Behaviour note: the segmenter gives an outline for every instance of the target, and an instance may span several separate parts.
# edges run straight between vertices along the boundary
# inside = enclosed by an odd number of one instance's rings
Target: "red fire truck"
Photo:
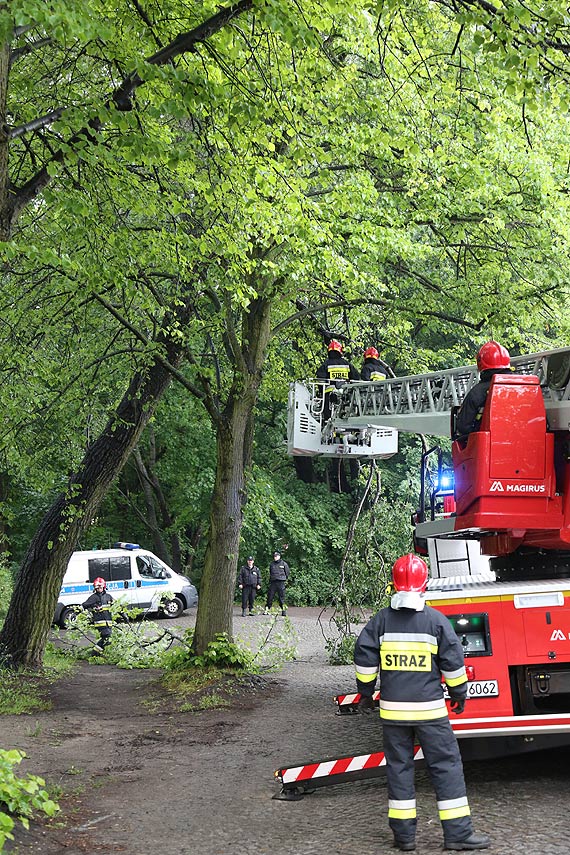
[[[415,541],[419,552],[429,555],[430,573],[426,601],[448,617],[463,646],[469,682],[469,699],[464,716],[450,716],[464,758],[496,756],[570,744],[570,348],[512,359],[513,373],[493,376],[479,430],[452,443],[451,466],[445,467],[445,453],[435,446],[422,459],[422,497],[415,518]],[[320,425],[320,442],[340,454],[384,456],[373,443],[379,429],[453,436],[454,415],[468,390],[478,380],[475,365],[460,369],[370,383],[350,383],[339,390],[329,425]],[[282,785],[281,797],[301,794],[312,787],[381,774],[384,761],[382,753],[325,761],[277,770],[276,776]],[[340,715],[355,712],[359,695],[347,694],[335,697]]]

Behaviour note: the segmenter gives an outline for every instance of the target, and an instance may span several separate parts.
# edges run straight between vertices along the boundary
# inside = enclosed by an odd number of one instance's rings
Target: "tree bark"
[[[211,505],[209,539],[201,584],[193,645],[194,652],[201,654],[220,632],[233,637],[233,603],[243,512],[247,499],[246,476],[251,461],[253,438],[253,410],[256,402],[270,334],[270,301],[260,298],[251,304],[245,316],[242,334],[243,345],[236,362],[233,385],[225,408],[217,426],[217,453],[216,476]]]
[[[139,446],[133,451],[133,459],[145,501],[146,511],[145,522],[151,534],[153,546],[153,552],[163,561],[171,567],[170,557],[160,529],[156,513],[154,484],[155,476],[149,473],[149,468],[152,467],[152,459],[149,463],[149,467],[145,464]]]
[[[87,450],[79,470],[70,480],[66,491],[57,498],[40,523],[21,566],[4,625],[0,633],[0,658],[13,667],[41,665],[46,642],[52,622],[59,593],[68,562],[82,533],[87,529],[108,489],[124,465],[170,381],[171,375],[163,357],[157,357],[146,370],[135,373],[116,411],[99,437]],[[164,346],[168,362],[174,366],[181,362],[183,345],[166,342]]]

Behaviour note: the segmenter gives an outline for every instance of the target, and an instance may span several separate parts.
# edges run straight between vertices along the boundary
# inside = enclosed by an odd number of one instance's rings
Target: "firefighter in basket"
[[[91,611],[91,619],[93,627],[97,629],[99,636],[98,642],[94,645],[93,652],[97,654],[103,653],[105,646],[109,643],[112,632],[112,616],[109,606],[113,602],[113,598],[106,590],[106,580],[98,576],[93,583],[94,592],[90,596],[82,605],[82,608]]]
[[[453,713],[462,714],[467,696],[467,680],[462,647],[448,619],[439,612],[425,604],[424,596],[428,578],[428,568],[423,560],[411,553],[398,559],[393,566],[392,575],[395,590],[390,606],[381,610],[369,621],[357,639],[354,657],[358,692],[362,695],[358,705],[360,713],[373,710],[372,697],[378,677],[380,682],[380,706],[388,790],[388,817],[396,848],[406,852],[416,850],[416,804],[414,778],[414,742],[419,741],[436,793],[439,816],[443,830],[444,849],[463,851],[489,848],[490,840],[486,835],[475,833],[472,826],[459,748],[450,724],[442,684],[442,677],[447,686]]]
[[[376,347],[372,346],[366,348],[363,355],[363,365],[361,371],[361,379],[364,381],[371,381],[373,382],[385,380],[387,376],[386,366],[379,360],[379,353]]]
[[[317,370],[316,377],[321,380],[326,380],[330,381],[324,388],[323,418],[326,422],[330,417],[331,412],[330,403],[330,395],[337,388],[345,382],[351,380],[360,380],[360,375],[357,369],[343,355],[343,345],[338,341],[333,339],[329,342],[327,350],[328,352],[327,358]]]

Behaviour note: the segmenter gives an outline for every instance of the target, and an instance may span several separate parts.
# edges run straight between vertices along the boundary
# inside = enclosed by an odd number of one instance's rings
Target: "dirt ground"
[[[281,676],[245,677],[224,694],[227,707],[180,713],[180,703],[166,695],[159,681],[159,672],[120,669],[95,662],[78,664],[73,674],[50,687],[51,709],[29,715],[0,717],[0,747],[22,749],[28,755],[18,771],[38,774],[59,791],[60,814],[53,820],[33,822],[29,831],[17,825],[14,843],[7,845],[7,852],[53,854],[94,852],[121,852],[139,855],[149,852],[198,852],[185,839],[184,829],[196,828],[197,818],[195,796],[190,797],[190,782],[204,802],[203,811],[211,818],[210,798],[216,800],[220,785],[232,770],[232,762],[240,766],[242,756],[233,750],[240,741],[245,752],[251,748],[240,736],[270,698],[274,703],[286,689]],[[324,662],[324,640],[316,622],[319,610],[299,610],[291,618],[298,634],[300,657],[296,664],[305,667],[313,655]],[[269,800],[276,791],[272,773],[284,758],[277,753],[262,780],[255,783],[264,797]],[[210,747],[222,748],[223,769],[207,761]],[[172,849],[165,846],[164,835],[171,828]],[[249,629],[263,619],[260,615],[246,624]],[[202,767],[196,778],[193,766]],[[228,802],[230,814],[233,808],[231,795]],[[241,619],[236,619],[238,633]]]
[[[193,713],[179,713],[161,690],[156,671],[122,671],[111,666],[81,663],[71,678],[66,678],[54,686],[51,693],[53,705],[51,711],[16,717],[2,717],[2,745],[24,749],[29,759],[19,768],[43,775],[50,784],[62,789],[63,793],[59,800],[63,812],[54,820],[32,824],[29,833],[19,828],[14,848],[7,851],[49,854],[105,851],[143,853],[148,843],[148,830],[144,829],[141,841],[135,838],[137,823],[130,830],[128,848],[125,843],[109,844],[99,840],[98,827],[105,826],[106,831],[116,818],[101,813],[102,791],[119,793],[121,804],[141,805],[141,793],[150,794],[158,782],[168,778],[168,791],[164,793],[163,814],[172,811],[170,792],[184,793],[188,780],[188,766],[195,745],[204,747],[229,737],[260,699],[261,685],[245,681],[228,697],[232,708]],[[279,682],[266,680],[262,691],[280,692]],[[158,794],[153,792],[155,805]]]
[[[317,610],[289,610],[297,638],[298,655],[276,675],[244,680],[229,697],[230,707],[181,712],[161,689],[157,672],[120,670],[107,665],[84,664],[51,688],[52,709],[20,717],[0,716],[0,747],[23,749],[28,755],[20,770],[42,775],[50,785],[61,788],[61,812],[55,820],[32,823],[29,832],[19,827],[10,855],[81,855],[85,853],[122,853],[126,855],[344,855],[378,855],[394,851],[386,818],[387,800],[383,778],[323,788],[295,803],[273,799],[280,789],[273,772],[279,768],[381,750],[381,727],[374,716],[334,716],[333,694],[353,691],[354,678],[351,666],[329,666]],[[568,855],[568,801],[570,797],[570,752],[570,748],[542,754],[466,764],[466,781],[475,828],[492,836],[492,855]],[[434,794],[425,769],[416,774],[418,802],[418,855],[442,855],[442,840]],[[234,630],[241,635],[263,624],[263,616],[242,619],[236,612]]]

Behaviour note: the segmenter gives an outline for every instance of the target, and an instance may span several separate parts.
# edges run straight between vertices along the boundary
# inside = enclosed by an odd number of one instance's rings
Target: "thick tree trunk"
[[[98,439],[88,448],[79,471],[71,478],[66,492],[58,497],[41,522],[21,566],[5,622],[0,634],[0,656],[13,666],[37,666],[41,664],[61,585],[69,560],[79,538],[89,525],[107,491],[125,463],[170,381],[171,375],[163,363],[157,360],[143,373],[135,374],[115,413]],[[169,363],[175,365],[180,361],[182,345],[166,345]]]
[[[233,603],[243,512],[247,500],[246,475],[251,460],[253,437],[253,410],[256,401],[269,338],[270,301],[260,299],[252,304],[244,320],[242,360],[238,360],[233,387],[222,417],[217,426],[217,453],[216,476],[211,505],[209,538],[201,584],[193,647],[196,653],[202,653],[218,633],[225,633],[231,638],[233,634]]]

